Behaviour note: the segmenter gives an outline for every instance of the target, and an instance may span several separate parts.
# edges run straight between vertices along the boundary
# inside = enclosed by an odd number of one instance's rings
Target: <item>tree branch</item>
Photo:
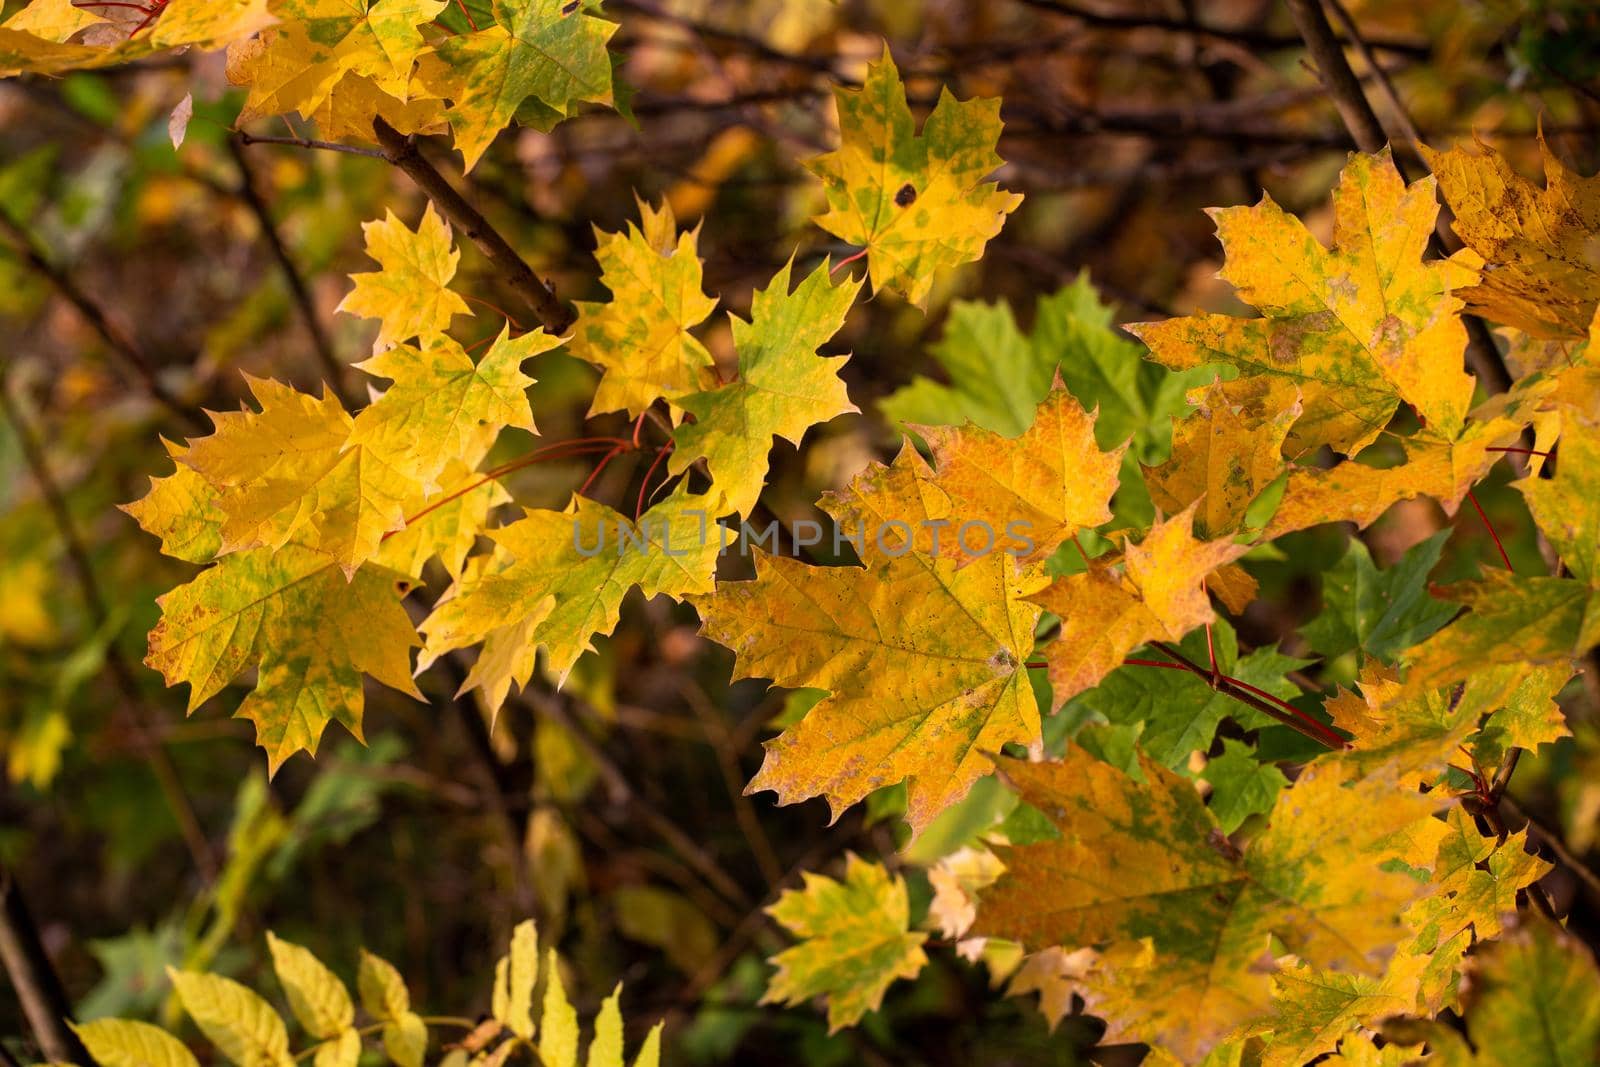
[[[246,146],[257,144],[284,145],[365,156],[372,158],[388,160],[386,154],[382,150],[302,137],[268,136],[252,134],[243,130],[237,131],[240,144]]]
[[[1285,0],[1315,64],[1318,76],[1357,146],[1363,152],[1376,153],[1388,145],[1388,138],[1326,17],[1320,0]],[[1461,318],[1468,335],[1467,361],[1482,384],[1491,393],[1505,392],[1511,385],[1510,375],[1486,326],[1477,316],[1463,314]],[[1402,160],[1392,160],[1403,181],[1410,179]],[[1436,232],[1433,242],[1442,249],[1445,241]],[[1409,115],[1403,120],[1410,127]]]
[[[411,138],[401,134],[380,117],[374,120],[374,131],[388,161],[408,175],[452,224],[474,243],[500,272],[503,280],[527,302],[547,331],[554,335],[563,335],[576,319],[573,311],[556,298],[552,288],[539,278],[515,250],[463,196],[424,158]]]
[[[1344,54],[1343,48],[1327,19],[1319,0],[1286,0],[1286,4],[1316,68],[1317,74],[1356,145],[1364,153],[1378,153],[1388,142],[1388,137],[1371,106]]]
[[[345,385],[345,368],[337,359],[330,341],[317,314],[306,283],[283,241],[269,207],[256,187],[253,173],[239,138],[228,137],[226,144],[239,172],[240,180],[237,195],[256,218],[261,235],[280,268],[310,339],[317,358],[328,378],[328,385],[347,409],[354,405]]]
[[[1153,14],[1122,15],[1097,12],[1063,0],[1019,0],[1024,6],[1072,18],[1098,28],[1135,30],[1154,29],[1186,34],[1241,45],[1255,49],[1280,49],[1293,47],[1301,42],[1296,37],[1249,29],[1232,29],[1206,26],[1193,19],[1168,18]],[[1374,46],[1383,50],[1416,58],[1427,58],[1431,50],[1426,43],[1385,39],[1373,42]]]
[[[53,263],[27,230],[19,224],[4,210],[0,210],[0,229],[4,229],[25,261],[77,310],[80,316],[105,343],[109,349],[142,384],[151,397],[193,429],[204,431],[208,427],[196,410],[186,405],[161,382],[154,362],[131,337],[115,324],[102,307],[89,296],[69,273]]]
[[[44,949],[31,915],[9,870],[0,864],[0,959],[15,991],[25,1017],[45,1057],[55,1063],[92,1064],[93,1060],[66,1022],[71,1019],[71,1006],[59,978]]]

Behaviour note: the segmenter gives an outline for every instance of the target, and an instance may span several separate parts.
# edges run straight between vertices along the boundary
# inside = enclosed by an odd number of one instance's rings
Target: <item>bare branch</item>
[[[44,949],[30,913],[10,872],[0,864],[0,959],[21,1005],[22,1012],[46,1058],[55,1063],[92,1064],[87,1051],[67,1024],[71,1017],[71,1007],[59,978]]]
[[[152,398],[191,427],[203,431],[208,427],[196,409],[185,404],[160,380],[155,363],[132,338],[113,321],[108,314],[77,282],[66,270],[54,264],[29,232],[0,209],[0,228],[5,231],[25,261],[77,310],[79,314],[131,374],[138,379]]]
[[[476,245],[501,273],[502,279],[525,299],[547,331],[554,335],[562,335],[572,324],[576,316],[533,271],[510,244],[422,155],[411,138],[401,134],[380,117],[374,120],[375,133],[384,150],[384,158],[406,173],[429,198],[445,217]]]
[[[225,142],[241,176],[237,195],[256,218],[261,235],[281,270],[330,386],[347,409],[354,405],[345,384],[345,368],[337,359],[330,341],[317,315],[305,280],[289,253],[270,210],[255,184],[254,176],[241,144],[242,136],[238,138],[229,137]]]

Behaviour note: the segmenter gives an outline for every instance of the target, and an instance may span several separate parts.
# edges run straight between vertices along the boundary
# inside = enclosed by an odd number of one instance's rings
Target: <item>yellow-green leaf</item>
[[[450,650],[482,642],[484,647],[466,682],[466,688],[481,688],[490,708],[499,709],[513,684],[525,686],[532,674],[539,649],[544,648],[550,673],[563,681],[579,657],[590,648],[593,635],[610,633],[617,623],[622,599],[637,584],[648,597],[663,593],[675,597],[710,591],[720,535],[709,512],[709,500],[680,490],[646,511],[637,524],[588,497],[575,496],[566,511],[533,510],[517,522],[490,532],[496,547],[491,555],[475,557],[421,625],[426,641],[423,659],[429,662]]]
[[[493,23],[471,32],[445,38],[421,66],[421,77],[431,92],[452,102],[446,113],[469,172],[527,99],[535,99],[557,120],[570,114],[575,104],[585,101],[608,104],[612,101],[611,63],[605,46],[618,25],[593,16],[590,5],[559,0],[493,0]]]
[[[1001,130],[998,99],[958,101],[946,88],[918,134],[900,76],[886,46],[880,59],[869,66],[861,89],[835,88],[842,145],[806,164],[822,181],[830,210],[815,220],[819,226],[847,242],[867,249],[869,274],[875,289],[890,288],[905,295],[914,305],[925,306],[936,273],[977,259],[1023,197],[984,180],[1003,163],[994,150]]]
[[[220,976],[180,971],[169,967],[168,972],[184,1009],[209,1040],[237,1067],[291,1067],[293,1061],[289,1052],[287,1032],[283,1021],[266,1001],[238,982]]]
[[[267,939],[277,977],[288,998],[292,1012],[308,1033],[315,1037],[325,1039],[337,1037],[351,1025],[354,1013],[353,1005],[344,983],[311,952],[304,947],[282,940],[269,930]]]
[[[1098,968],[1081,980],[1091,1011],[1109,1017],[1120,1030],[1195,1059],[1236,1027],[1265,1015],[1270,1002],[1270,981],[1258,961],[1275,939],[1309,964],[1370,972],[1403,932],[1397,912],[1423,888],[1412,875],[1388,868],[1431,823],[1429,812],[1444,802],[1404,791],[1392,775],[1362,777],[1352,764],[1327,757],[1308,766],[1293,786],[1281,793],[1262,833],[1240,850],[1224,836],[1191,783],[1151,760],[1141,760],[1142,783],[1074,746],[1059,763],[1003,762],[1003,773],[1061,835],[1055,840],[997,850],[1007,872],[983,897],[974,934],[1012,938],[1035,950],[1055,945],[1106,949],[1148,941],[1152,954],[1149,966]]]
[[[183,1043],[160,1028],[144,1022],[115,1019],[102,1019],[72,1027],[95,1062],[102,1067],[199,1067],[197,1060]]]
[[[351,275],[355,287],[340,303],[339,310],[382,321],[373,349],[376,353],[414,337],[426,338],[444,332],[455,314],[471,314],[464,300],[447,287],[455,274],[460,253],[452,247],[450,226],[435,213],[430,201],[414,232],[390,211],[383,220],[363,223],[367,254],[381,265],[381,271]]]
[[[452,339],[441,334],[427,337],[418,348],[397,345],[357,365],[368,373],[394,383],[356,417],[348,443],[370,449],[429,490],[438,488],[438,477],[454,461],[474,468],[486,455],[502,429],[512,426],[536,433],[526,391],[535,381],[520,371],[524,361],[559,345],[561,341],[538,329],[511,340],[507,327],[477,363]]]
[[[411,584],[405,576],[369,564],[347,582],[331,557],[290,544],[275,554],[265,549],[231,555],[190,582],[158,598],[163,616],[150,634],[146,663],[163,674],[168,685],[190,683],[190,713],[242,672],[256,667],[257,684],[235,715],[253,721],[272,770],[297,751],[315,752],[325,725],[335,718],[360,738],[363,707],[362,673],[420,699],[411,677],[410,648],[417,644],[415,630],[399,600]]]
[[[557,955],[553,948],[547,952],[545,993],[538,1033],[538,1056],[543,1067],[577,1067],[579,1036],[577,1012],[568,999],[561,979]]]
[[[888,987],[898,978],[915,979],[927,961],[923,947],[927,934],[909,930],[909,903],[904,879],[889,874],[883,867],[848,852],[843,882],[804,871],[804,890],[786,890],[767,912],[801,941],[771,959],[778,969],[770,980],[762,1003],[798,1004],[818,995],[827,998],[830,1033],[855,1024],[868,1012],[877,1010]]]
[[[635,418],[660,397],[673,398],[715,385],[712,355],[688,332],[713,312],[717,302],[702,292],[701,264],[696,249],[698,229],[676,234],[676,223],[669,204],[655,210],[640,200],[641,223],[616,234],[597,231],[596,258],[601,267],[601,281],[613,296],[607,303],[577,302],[578,317],[570,345],[572,354],[601,368],[602,374],[589,414],[623,410]]]
[[[858,411],[837,373],[849,356],[821,357],[815,352],[840,329],[859,289],[860,282],[832,283],[826,260],[790,292],[791,260],[753,300],[750,323],[732,317],[733,335],[739,358],[739,379],[718,388],[675,398],[675,403],[696,418],[676,429],[668,471],[681,474],[695,461],[704,457],[716,491],[724,495],[722,510],[748,515],[764,485],[772,439],[779,436],[798,446],[808,428],[844,413]]]
[[[538,977],[539,962],[536,926],[532,920],[523,920],[514,929],[508,954],[500,959],[496,966],[492,1011],[494,1016],[513,1033],[526,1040],[531,1040],[534,1034],[532,1013],[533,993]]]

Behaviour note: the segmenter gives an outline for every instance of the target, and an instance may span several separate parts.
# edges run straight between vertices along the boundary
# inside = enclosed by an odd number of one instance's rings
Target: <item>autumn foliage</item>
[[[126,264],[186,226],[207,236],[175,261],[228,276],[227,248],[256,249],[274,281],[204,331],[185,360],[137,318],[132,290],[103,287],[65,215],[30,208],[65,140],[51,129],[30,157],[0,112],[7,273],[5,403],[0,736],[17,830],[0,833],[0,958],[19,997],[7,1058],[106,1067],[316,1067],[722,1063],[1583,1064],[1600,1061],[1596,846],[1600,839],[1600,182],[1561,158],[1596,146],[1594,73],[1535,34],[1514,47],[1448,12],[1297,0],[1270,14],[1028,2],[1020,29],[970,4],[968,41],[929,5],[661,4],[632,0],[35,0],[4,7],[0,65],[25,107],[62,107],[141,160]],[[1102,161],[1039,151],[1109,127],[1154,144],[1115,202],[1070,194]],[[64,867],[151,882],[166,898],[90,912],[100,971],[76,948]],[[688,131],[691,163],[590,161],[593,126]],[[244,238],[147,191],[180,180],[213,190],[253,219]],[[1165,101],[1143,115],[1109,103],[1077,133],[1059,89],[1092,85]],[[1237,117],[1305,41],[1273,136]],[[1146,48],[1133,61],[1070,59],[1106,36]],[[1529,26],[1596,27],[1544,2],[1518,15]],[[1508,62],[1547,90],[1530,104],[1494,80]],[[1509,149],[1447,132],[1500,117]],[[727,108],[742,124],[695,137],[697,116]],[[132,102],[96,112],[82,102],[125,82]],[[1171,104],[1187,71],[1216,99]],[[1307,150],[1256,162],[1254,141]]]

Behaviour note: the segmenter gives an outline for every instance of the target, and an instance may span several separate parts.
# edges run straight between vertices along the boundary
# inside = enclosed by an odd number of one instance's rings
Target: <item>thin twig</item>
[[[566,708],[561,697],[529,689],[522,692],[538,714],[563,727],[594,766],[612,797],[629,808],[636,818],[659,836],[712,887],[731,903],[746,908],[750,903],[747,893],[693,838],[656,807],[641,800],[624,774]]]
[[[685,677],[680,684],[680,692],[700,722],[716,755],[725,786],[735,810],[735,815],[769,890],[775,890],[783,875],[783,870],[763,826],[742,786],[737,754],[727,724],[704,690],[693,678]]]
[[[1152,641],[1151,645],[1173,659],[1178,665],[1199,677],[1216,691],[1255,709],[1309,738],[1336,750],[1348,749],[1351,745],[1325,725],[1310,718],[1285,703],[1281,708],[1270,701],[1278,699],[1254,687],[1225,675],[1214,682],[1210,669],[1189,659],[1168,643]]]
[[[407,174],[450,222],[478,247],[498,270],[504,282],[526,300],[545,329],[553,335],[563,335],[575,320],[575,313],[556,297],[552,288],[539,278],[505,238],[423,156],[412,139],[400,133],[380,117],[374,120],[374,131],[388,161]]]
[[[483,793],[503,848],[507,852],[512,882],[512,894],[520,914],[531,914],[537,902],[535,892],[524,857],[525,821],[510,807],[509,798],[527,795],[525,790],[510,778],[506,767],[495,754],[489,730],[472,701],[460,696],[468,677],[468,670],[455,655],[445,655],[438,660],[445,672],[453,694],[448,701],[466,735]]]
[[[383,151],[376,149],[302,137],[267,136],[252,134],[246,131],[237,131],[240,143],[244,146],[258,144],[283,145],[357,155],[379,159],[387,159]]]
[[[152,398],[192,428],[203,431],[207,429],[206,422],[197,410],[185,404],[160,380],[155,363],[133,338],[115,323],[108,314],[66,270],[53,263],[30,233],[0,209],[0,229],[4,229],[30,267],[43,278],[72,305],[86,323],[105,343],[109,350],[142,385]]]
[[[317,358],[334,393],[348,410],[355,405],[345,384],[345,368],[336,357],[331,343],[316,312],[307,283],[287,249],[268,205],[256,187],[254,175],[239,138],[229,137],[226,144],[240,174],[238,196],[255,217],[262,237],[280,268],[310,339]]]
[[[1498,803],[1512,815],[1521,819],[1546,844],[1568,870],[1594,894],[1600,900],[1600,876],[1569,849],[1558,835],[1530,816],[1508,796],[1501,796]]]
[[[1237,44],[1253,49],[1273,50],[1292,47],[1299,42],[1296,37],[1246,28],[1236,29],[1206,26],[1193,19],[1170,18],[1155,14],[1112,14],[1095,11],[1065,0],[1019,0],[1025,6],[1077,19],[1089,25],[1106,29],[1157,29]],[[1429,58],[1431,48],[1427,43],[1384,39],[1373,42],[1375,46],[1386,51],[1421,59]]]
[[[1317,74],[1356,145],[1363,153],[1378,153],[1385,147],[1389,140],[1325,15],[1320,0],[1285,0],[1315,65]],[[1461,320],[1468,335],[1467,359],[1475,375],[1490,393],[1501,393],[1510,388],[1511,378],[1487,327],[1478,316],[1463,314]],[[1445,226],[1442,237],[1437,230],[1432,241],[1435,253],[1443,251],[1447,239],[1454,240]],[[1394,102],[1405,126],[1410,130],[1415,128],[1396,95]],[[1404,182],[1410,180],[1404,161],[1393,157],[1393,164]]]
[[[1356,145],[1364,153],[1380,152],[1387,142],[1387,135],[1366,97],[1322,8],[1320,0],[1286,0],[1286,5],[1315,65],[1317,74]]]
[[[1339,0],[1327,0],[1329,7],[1340,24],[1350,42],[1374,76],[1390,105],[1394,118],[1413,147],[1424,139],[1409,115],[1388,72],[1378,62],[1374,50],[1361,34],[1352,16]]]

